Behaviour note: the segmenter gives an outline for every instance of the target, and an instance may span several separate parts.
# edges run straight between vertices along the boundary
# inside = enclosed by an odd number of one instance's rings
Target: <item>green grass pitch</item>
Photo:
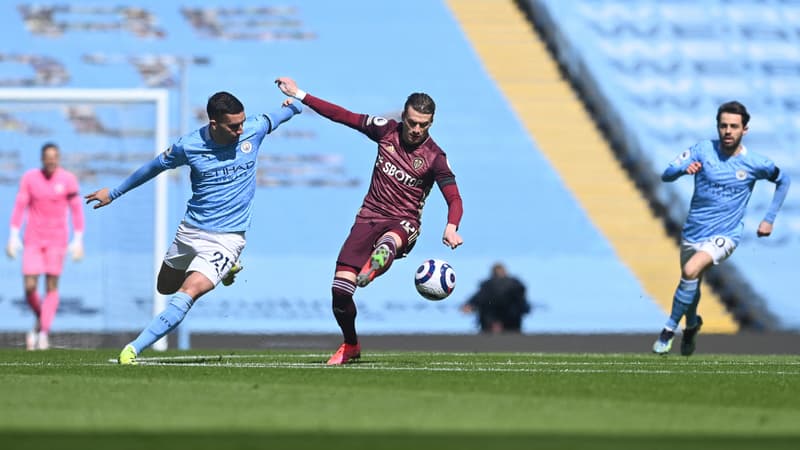
[[[792,356],[739,356],[659,357],[647,354],[568,354],[364,352],[361,362],[343,367],[325,367],[328,353],[295,351],[175,352],[145,352],[140,366],[119,366],[112,363],[116,350],[54,350],[43,352],[0,350],[0,448],[5,449],[259,449],[498,449],[705,449],[800,448],[800,360]]]

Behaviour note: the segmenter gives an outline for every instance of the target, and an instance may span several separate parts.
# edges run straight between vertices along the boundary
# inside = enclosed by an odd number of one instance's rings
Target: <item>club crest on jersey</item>
[[[736,178],[739,180],[745,180],[747,176],[746,172],[743,170],[740,170],[736,171]]]
[[[168,156],[172,153],[173,147],[171,146],[164,151],[164,156]]]
[[[416,170],[420,169],[424,164],[424,162],[423,158],[417,157],[413,159],[413,168]]]
[[[246,141],[242,143],[241,144],[240,148],[243,153],[249,153],[252,151],[253,147],[250,141]]]

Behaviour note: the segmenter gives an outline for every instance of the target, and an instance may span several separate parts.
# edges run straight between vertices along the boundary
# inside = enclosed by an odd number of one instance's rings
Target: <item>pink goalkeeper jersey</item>
[[[27,210],[27,218],[24,235],[24,246],[67,246],[69,235],[67,220],[68,210],[71,210],[72,223],[74,231],[84,231],[84,217],[77,178],[71,173],[58,167],[50,178],[45,177],[44,172],[40,169],[33,169],[26,172],[22,177],[11,218],[11,228],[21,228]]]

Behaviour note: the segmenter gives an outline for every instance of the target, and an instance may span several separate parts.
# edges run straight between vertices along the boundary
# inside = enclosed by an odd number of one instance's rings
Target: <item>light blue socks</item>
[[[701,295],[701,291],[699,286],[699,284],[695,294],[694,301],[687,310],[685,314],[687,328],[692,328],[697,325],[698,321],[697,316],[697,310]]]
[[[172,296],[170,301],[165,310],[152,320],[150,323],[131,344],[135,348],[137,355],[174,329],[185,317],[194,302],[189,295],[182,292],[177,292]]]
[[[699,279],[687,280],[682,278],[674,294],[671,313],[670,317],[665,326],[667,329],[676,330],[681,319],[693,305],[699,288]],[[693,309],[696,321],[696,304]]]

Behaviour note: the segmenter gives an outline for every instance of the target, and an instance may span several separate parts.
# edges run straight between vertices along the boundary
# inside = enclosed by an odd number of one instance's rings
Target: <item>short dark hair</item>
[[[434,115],[436,106],[434,101],[428,94],[422,93],[412,93],[407,99],[404,106],[404,113],[410,105],[417,112],[424,114],[429,114]]]
[[[718,124],[722,113],[736,114],[742,116],[742,122],[743,126],[747,126],[750,119],[750,115],[747,110],[745,106],[741,103],[737,101],[729,101],[719,106],[716,118]]]
[[[46,142],[42,145],[41,150],[41,156],[43,157],[45,153],[48,149],[53,148],[54,148],[58,153],[59,149],[58,145],[53,142]]]
[[[244,106],[235,96],[225,91],[214,93],[209,99],[207,105],[207,113],[210,120],[219,120],[224,114],[238,114],[244,111]]]

